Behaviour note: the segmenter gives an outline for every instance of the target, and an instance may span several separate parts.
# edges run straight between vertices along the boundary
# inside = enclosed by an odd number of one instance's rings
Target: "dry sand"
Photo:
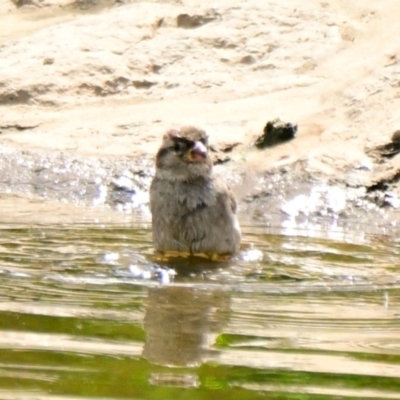
[[[151,161],[163,131],[171,126],[193,124],[206,129],[216,150],[230,160],[217,168],[225,170],[239,197],[247,203],[255,215],[268,214],[268,208],[282,211],[282,206],[301,194],[310,198],[313,185],[339,185],[343,190],[360,190],[356,196],[376,203],[377,207],[388,206],[395,212],[397,208],[399,156],[383,157],[378,147],[390,143],[392,133],[400,127],[400,8],[396,0],[383,0],[376,2],[333,0],[291,0],[280,2],[270,0],[216,1],[209,5],[199,0],[136,2],[67,1],[33,0],[24,4],[0,0],[0,139],[3,147],[33,154],[63,154],[67,157],[133,161]],[[291,141],[259,152],[252,145],[267,121],[276,118],[298,124],[298,135]],[[303,180],[308,184],[293,191],[283,189],[276,203],[268,203],[274,184],[281,185],[283,180],[275,175],[296,171],[290,180]],[[235,143],[240,143],[227,157],[223,150]],[[326,203],[326,192],[318,201]],[[299,206],[297,212],[308,214]]]

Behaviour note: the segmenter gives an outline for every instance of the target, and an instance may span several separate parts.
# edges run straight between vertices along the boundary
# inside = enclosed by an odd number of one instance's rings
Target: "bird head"
[[[201,177],[206,177],[210,175],[212,168],[212,162],[209,155],[208,148],[208,137],[204,131],[198,128],[191,126],[186,126],[179,129],[172,129],[167,131],[163,137],[163,141],[156,157],[156,174],[165,178],[172,180],[192,180]]]

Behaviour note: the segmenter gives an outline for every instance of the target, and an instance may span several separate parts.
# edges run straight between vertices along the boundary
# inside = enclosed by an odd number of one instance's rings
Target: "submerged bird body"
[[[156,173],[150,188],[150,204],[152,215],[152,222],[153,240],[156,250],[163,251],[179,251],[193,253],[231,254],[238,251],[241,239],[239,226],[236,216],[236,202],[232,193],[221,179],[212,174],[212,163],[208,153],[207,137],[204,131],[193,127],[185,127],[178,130],[170,130],[164,136],[162,145],[157,154],[156,161]]]

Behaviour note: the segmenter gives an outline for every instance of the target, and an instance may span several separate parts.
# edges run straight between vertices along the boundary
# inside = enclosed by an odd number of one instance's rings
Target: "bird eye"
[[[176,142],[173,147],[174,151],[178,152],[182,150],[182,144],[178,142]]]
[[[191,146],[191,142],[183,138],[179,138],[179,140],[174,141],[173,148],[174,151],[180,153],[178,152],[182,152],[189,148]]]

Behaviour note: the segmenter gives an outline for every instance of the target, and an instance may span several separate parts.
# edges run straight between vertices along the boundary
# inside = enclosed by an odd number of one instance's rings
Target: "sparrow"
[[[213,164],[209,154],[208,137],[204,130],[191,126],[186,126],[179,129],[171,129],[164,134],[162,144],[156,155],[156,168],[155,175],[150,187],[150,207],[152,215],[152,229],[153,241],[155,249],[160,252],[171,251],[186,252],[192,254],[196,253],[217,254],[234,254],[239,250],[241,235],[239,224],[236,215],[237,204],[233,194],[221,178],[213,174]]]

